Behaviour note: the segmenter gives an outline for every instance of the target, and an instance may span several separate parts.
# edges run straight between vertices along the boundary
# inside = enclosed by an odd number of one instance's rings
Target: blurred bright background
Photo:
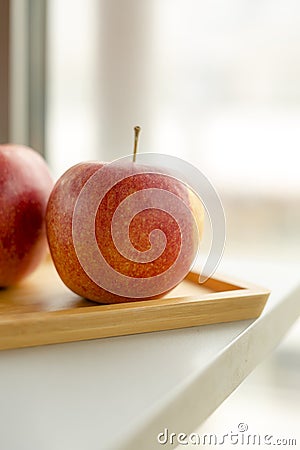
[[[224,258],[279,260],[279,264],[292,263],[299,266],[300,233],[300,3],[295,0],[229,0],[225,1],[173,0],[140,1],[136,0],[11,0],[10,20],[9,123],[7,134],[9,140],[32,145],[46,156],[56,179],[71,165],[83,160],[96,159],[108,161],[131,153],[133,138],[133,126],[139,124],[142,128],[140,151],[168,153],[187,160],[203,171],[213,183],[221,196],[227,216],[227,245]],[[239,416],[258,424],[262,417],[269,417],[270,424],[284,435],[287,428],[300,422],[299,392],[300,368],[299,325],[296,325],[279,349],[255,371],[209,420],[203,427],[232,427]]]
[[[185,159],[200,168],[214,183],[224,202],[228,224],[227,252],[250,253],[256,257],[273,254],[279,259],[297,258],[300,247],[300,176],[299,172],[300,126],[300,12],[297,1],[221,1],[173,0],[142,2],[136,1],[52,0],[48,3],[47,26],[47,91],[45,152],[56,177],[73,164],[84,159],[110,160],[129,154],[132,149],[132,128],[136,123],[142,126],[140,151],[168,153]]]

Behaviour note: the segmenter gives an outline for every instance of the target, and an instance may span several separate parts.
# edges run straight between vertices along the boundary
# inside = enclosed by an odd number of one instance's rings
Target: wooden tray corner
[[[58,277],[51,261],[46,261],[32,276],[16,287],[0,291],[0,349],[16,348],[124,335],[181,328],[210,324],[256,318],[261,314],[270,293],[268,290],[249,283],[240,282],[231,278],[217,276],[209,279],[203,285],[198,283],[199,275],[192,271],[181,284],[163,299],[110,305],[101,305],[81,298],[67,289]]]

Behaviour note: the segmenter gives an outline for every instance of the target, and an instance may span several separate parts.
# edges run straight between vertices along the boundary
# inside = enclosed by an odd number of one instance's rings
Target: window
[[[289,258],[296,257],[299,238],[300,214],[299,210],[300,182],[297,154],[300,143],[300,49],[299,4],[294,0],[281,0],[257,2],[230,0],[226,3],[189,0],[171,0],[147,2],[128,0],[123,2],[90,0],[50,0],[40,17],[34,9],[35,2],[13,0],[16,31],[16,11],[23,9],[23,16],[32,21],[28,32],[44,35],[44,41],[31,38],[29,52],[43,54],[46,72],[44,90],[32,81],[33,68],[42,67],[43,59],[24,59],[24,64],[29,62],[29,71],[20,71],[20,61],[17,57],[12,72],[15,81],[17,72],[29,76],[30,98],[14,108],[13,123],[28,101],[30,114],[23,114],[24,121],[31,119],[29,129],[41,134],[44,126],[46,156],[56,178],[72,165],[82,160],[97,159],[108,161],[131,153],[134,127],[137,123],[142,126],[140,151],[169,153],[187,160],[202,169],[219,190],[226,209],[228,225],[228,248],[246,254],[263,251],[267,256],[278,251]],[[40,103],[41,115],[32,111],[33,100]],[[46,42],[43,53],[37,42]],[[45,28],[38,26],[45,16]],[[32,135],[28,142],[34,146]],[[38,79],[42,80],[42,70]],[[43,117],[43,98],[45,106]]]

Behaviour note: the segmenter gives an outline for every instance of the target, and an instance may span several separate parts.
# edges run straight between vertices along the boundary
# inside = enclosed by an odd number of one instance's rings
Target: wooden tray
[[[46,261],[33,275],[18,286],[0,292],[0,349],[16,348],[124,335],[171,329],[256,318],[262,311],[269,295],[269,291],[251,284],[238,282],[230,279],[212,278],[202,285],[198,284],[198,274],[191,272],[184,281],[163,299],[110,305],[101,305],[81,298],[67,289],[59,278],[51,261]]]

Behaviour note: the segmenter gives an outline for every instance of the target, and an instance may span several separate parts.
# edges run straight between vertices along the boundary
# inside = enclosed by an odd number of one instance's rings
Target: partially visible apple
[[[88,162],[76,165],[63,174],[56,184],[49,199],[46,216],[46,225],[49,247],[56,268],[63,282],[73,291],[81,296],[102,303],[115,303],[160,297],[173,288],[183,279],[193,261],[198,245],[198,235],[196,236],[190,213],[195,203],[191,204],[189,191],[183,184],[176,180],[158,173],[149,174],[140,172],[142,167],[135,163],[129,163],[120,169],[123,179],[109,190],[103,198],[93,218],[95,238],[99,249],[105,260],[112,269],[108,276],[99,266],[99,276],[100,282],[96,282],[79,260],[76,245],[74,245],[74,213],[80,194],[94,174],[99,171],[101,183],[101,169],[105,167],[105,163]],[[153,187],[171,194],[184,201],[190,214],[181,213],[182,229],[178,228],[178,223],[163,210],[152,206],[133,216],[128,226],[129,237],[135,249],[142,253],[152,248],[149,239],[152,230],[160,230],[165,234],[166,242],[164,251],[152,262],[137,262],[129,259],[118,251],[111,227],[114,214],[120,204],[133,194],[141,191],[145,192]],[[104,287],[104,283],[117,284],[119,274],[125,275],[134,288],[137,284],[136,280],[153,278],[163,272],[165,280],[157,279],[159,293],[154,295],[150,292],[144,291],[141,295],[136,287],[136,295],[126,296]],[[97,252],[89,246],[91,230],[86,227],[87,217],[83,212],[79,224],[79,233],[81,248],[90,262],[97,258]],[[181,257],[181,262],[173,273],[170,269],[175,266],[184,234],[186,241]],[[86,202],[97,202],[97,191],[91,189]],[[200,205],[200,232],[203,225],[202,207]],[[113,179],[116,169],[113,164],[110,169],[108,164]],[[120,288],[127,292],[126,280]],[[120,228],[124,225],[120,222]]]
[[[28,147],[10,144],[0,145],[0,287],[8,287],[18,282],[32,272],[38,265],[46,254],[47,246],[44,218],[47,203],[53,184],[47,164],[37,152]]]

